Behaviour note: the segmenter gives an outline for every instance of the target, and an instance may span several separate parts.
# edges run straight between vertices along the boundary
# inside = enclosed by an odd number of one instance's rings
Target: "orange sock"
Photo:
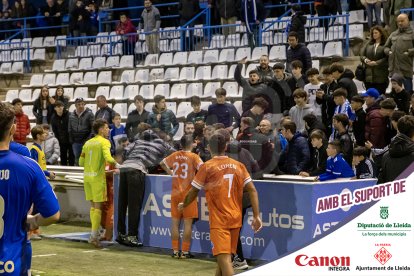
[[[189,242],[183,241],[182,244],[182,251],[185,252],[189,252],[191,242]]]
[[[178,251],[179,249],[179,240],[172,240],[172,248],[174,251]]]

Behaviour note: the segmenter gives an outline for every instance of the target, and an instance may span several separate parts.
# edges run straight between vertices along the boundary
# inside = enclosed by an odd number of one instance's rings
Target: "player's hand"
[[[183,211],[184,207],[184,203],[182,202],[178,204],[178,209],[181,213]]]
[[[245,57],[238,62],[241,64],[246,64],[247,60],[247,56]]]
[[[54,172],[50,172],[49,179],[50,179],[52,180],[56,178],[56,174]]]
[[[27,230],[34,230],[39,228],[38,224],[37,223],[36,216],[32,215],[27,215],[26,223],[27,223],[29,229]]]
[[[120,174],[120,170],[118,169],[114,169],[113,172],[115,174]]]
[[[121,165],[119,163],[115,163],[115,168],[118,169],[119,169]]]
[[[254,231],[256,233],[262,229],[262,222],[260,218],[261,217],[254,217],[252,223],[252,228]]]
[[[300,172],[299,175],[305,177],[309,177],[309,173],[305,172]]]

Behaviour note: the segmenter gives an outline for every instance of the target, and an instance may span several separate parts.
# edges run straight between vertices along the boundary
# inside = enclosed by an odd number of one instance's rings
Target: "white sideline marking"
[[[42,255],[36,255],[32,256],[32,258],[39,257],[44,257],[55,256],[58,254],[46,254]]]
[[[82,253],[89,253],[97,251],[98,250],[85,250],[87,251],[82,251]]]

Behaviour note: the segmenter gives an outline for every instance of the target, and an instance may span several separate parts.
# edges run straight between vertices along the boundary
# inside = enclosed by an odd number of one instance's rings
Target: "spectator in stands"
[[[281,110],[282,112],[287,111],[293,106],[292,92],[288,82],[289,79],[292,78],[292,74],[285,72],[285,67],[283,63],[275,63],[273,66],[273,80],[275,80],[279,86],[280,87],[274,87],[274,82],[272,82],[271,86],[278,94],[279,98],[281,102]]]
[[[389,0],[389,9],[388,7],[387,11],[389,14],[389,29],[390,33],[395,31],[396,30],[397,30],[398,21],[398,17],[401,13],[401,9],[407,8],[411,8],[412,6],[412,1],[408,0]],[[398,28],[400,28],[399,25]]]
[[[387,35],[384,29],[380,26],[375,26],[370,29],[371,38],[368,44],[365,45],[361,51],[361,62],[365,63],[366,70],[365,71],[365,79],[364,83],[366,88],[367,89],[372,87],[377,89],[381,94],[384,94],[388,85],[388,59],[384,52],[384,45],[387,39]],[[381,3],[379,0],[378,2],[380,5]],[[377,5],[376,3],[371,5]]]
[[[48,26],[59,26],[60,22],[60,21],[56,14],[57,13],[57,9],[56,4],[54,0],[46,0],[46,6],[43,7],[42,11],[42,15],[45,16],[45,20]],[[48,33],[55,36],[60,34],[60,30],[57,28],[48,28]]]
[[[260,25],[265,19],[266,12],[263,4],[261,0],[241,0],[241,10],[242,12],[241,21],[245,24],[248,37],[249,48],[254,48],[258,41],[258,36]]]
[[[209,111],[201,109],[201,100],[199,96],[192,96],[190,100],[191,106],[193,109],[193,111],[187,115],[186,121],[195,123],[200,121],[205,122]]]
[[[148,54],[154,54],[159,53],[159,31],[161,23],[160,13],[158,9],[152,5],[152,1],[148,0],[145,0],[144,3],[145,8],[141,14],[141,18],[138,29],[139,30],[143,29],[146,34],[145,35],[146,43],[148,47]]]
[[[96,36],[98,32],[99,28],[99,16],[98,9],[97,5],[93,2],[90,2],[87,9],[89,13],[90,25],[89,33],[88,35],[92,36]]]
[[[128,115],[126,122],[125,130],[127,134],[129,140],[133,142],[134,138],[138,132],[138,126],[140,123],[147,122],[148,118],[149,112],[144,109],[144,98],[140,95],[136,95],[134,98],[134,104],[136,108],[135,110],[131,111]]]
[[[50,126],[47,124],[43,124],[42,127],[43,129],[47,134],[45,141],[41,145],[44,150],[47,165],[56,165],[58,164],[58,160],[60,156],[60,147],[58,139],[57,139],[52,131],[50,131]]]
[[[69,126],[69,113],[65,107],[64,108],[64,103],[60,101],[56,101],[54,109],[55,109],[55,113],[52,115],[51,122],[52,129],[55,135],[59,142],[60,150],[60,161],[61,165],[65,166],[69,165],[70,166],[74,166],[74,155],[71,144],[70,144],[68,128]]]
[[[398,125],[399,134],[394,138],[389,147],[389,152],[386,153],[383,158],[379,179],[379,183],[387,182],[399,179],[400,174],[408,168],[414,161],[414,116],[406,115],[398,120],[397,127]]]
[[[352,110],[355,115],[355,118],[353,122],[352,121],[352,126],[356,145],[361,146],[365,146],[365,131],[366,117],[366,113],[363,108],[363,106],[365,102],[363,97],[359,96],[354,96],[351,101],[351,106]]]
[[[298,131],[297,131],[295,122],[291,121],[285,121],[282,126],[281,130],[282,134],[288,141],[288,146],[287,150],[284,155],[285,159],[284,165],[282,169],[285,173],[294,175],[298,175],[299,173],[308,169],[310,160],[310,152],[308,142],[306,138]]]
[[[255,123],[253,119],[249,117],[242,117],[240,127],[240,132],[237,136],[237,140],[240,142],[241,147],[249,151],[257,161],[260,168],[262,172],[269,172],[274,169],[271,165],[273,153],[273,148],[267,137],[260,133],[255,129]]]
[[[364,147],[359,146],[353,149],[353,164],[355,174],[355,178],[358,179],[376,178],[378,174],[377,166],[376,165],[373,160],[369,158],[370,154],[370,150]]]
[[[293,95],[296,105],[292,107],[289,111],[289,115],[291,119],[295,124],[295,132],[293,132],[294,135],[296,131],[302,133],[305,131],[305,122],[303,119],[304,116],[308,114],[313,113],[313,110],[311,106],[307,104],[307,94],[303,89],[299,88],[294,91]]]
[[[256,69],[258,73],[263,82],[267,76],[268,77],[271,78],[273,75],[272,69],[269,65],[269,59],[268,55],[262,55],[259,60],[260,65],[256,67]]]
[[[221,25],[225,25],[236,24],[237,17],[240,15],[241,9],[241,1],[237,0],[213,0],[211,4],[216,8],[220,17],[220,19]],[[236,33],[236,26],[233,26],[229,27],[223,27],[222,31],[225,36]]]
[[[353,142],[351,137],[348,132],[348,128],[350,123],[348,117],[344,114],[336,114],[333,118],[333,126],[335,130],[335,133],[334,140],[338,140],[340,142],[343,155],[344,155],[344,159],[345,159],[351,167],[352,164],[352,160]]]
[[[371,142],[375,148],[384,148],[387,144],[385,140],[386,124],[385,118],[380,114],[380,108],[379,104],[381,100],[379,93],[375,88],[369,88],[366,92],[361,95],[365,99],[365,103],[367,107],[366,109],[367,117],[366,115],[365,134],[365,140]]]
[[[161,95],[157,95],[153,98],[155,103],[152,109],[152,111],[148,116],[148,124],[150,124],[153,129],[159,129],[167,134],[166,140],[171,141],[178,130],[179,124],[177,120],[175,115],[172,110],[167,109],[165,101],[165,96]]]
[[[280,132],[276,130],[272,130],[272,123],[267,119],[263,119],[260,123],[258,127],[259,133],[263,134],[267,138],[270,143],[272,147],[273,153],[273,163],[276,168],[278,164],[279,163],[280,157],[284,152],[286,150],[287,146],[288,143],[286,139]]]
[[[11,12],[12,7],[11,6],[9,2],[9,0],[2,0],[1,11],[2,12],[4,12],[2,13],[9,11],[7,12]]]
[[[45,123],[49,124],[50,122],[51,117],[53,113],[53,104],[50,96],[49,95],[49,89],[47,86],[43,86],[40,93],[38,98],[34,101],[33,108],[33,114],[36,118],[36,122],[37,124],[41,124]]]
[[[314,114],[319,118],[321,119],[322,117],[322,113],[321,106],[316,100],[316,92],[321,88],[319,87],[323,84],[319,81],[319,70],[315,68],[311,68],[306,71],[306,75],[309,82],[304,87],[304,91],[307,92],[308,96],[308,103],[312,108],[314,110]]]
[[[318,17],[327,16],[329,15],[329,8],[327,4],[327,1],[329,4],[329,1],[323,0],[315,0],[314,2],[314,6],[317,13]],[[328,31],[329,23],[329,18],[325,18],[323,19],[319,19],[318,22],[318,26],[320,27],[324,27],[325,29],[325,35]]]
[[[287,58],[286,62],[287,66],[287,71],[293,73],[292,68],[293,70],[292,62],[296,60],[298,60],[302,62],[302,72],[307,72],[308,69],[312,68],[312,61],[311,54],[309,50],[304,43],[299,43],[299,37],[298,33],[294,32],[290,32],[288,35],[288,39],[289,47],[287,51]]]
[[[313,113],[308,113],[310,114],[306,114],[303,118],[304,123],[305,121],[305,127],[307,135],[309,138],[310,141],[310,134],[315,130],[319,130],[323,132],[327,132],[326,131],[325,127],[319,118]]]
[[[354,177],[355,175],[350,164],[345,160],[341,153],[341,145],[339,141],[333,141],[329,143],[327,149],[327,155],[329,156],[327,160],[326,172],[316,177],[316,180],[323,181],[330,180],[338,178],[347,178]]]
[[[305,26],[307,19],[299,4],[296,4],[292,6],[292,11],[293,13],[291,17],[289,32],[293,32],[297,33],[298,37],[298,43],[305,43]]]
[[[32,17],[36,15],[35,10],[32,4],[32,3],[29,2],[25,0],[20,0],[21,9],[22,13],[21,12],[21,17]],[[29,28],[34,26],[34,19],[28,19],[30,20],[26,20],[26,28]],[[30,37],[30,30],[26,30],[26,37]]]
[[[92,128],[94,120],[94,115],[92,111],[87,107],[85,109],[85,103],[83,98],[76,98],[75,101],[75,110],[69,116],[69,124],[68,128],[69,136],[69,143],[72,144],[72,149],[74,154],[75,160],[75,165],[78,166],[79,158],[84,144],[90,137],[92,133]]]
[[[120,170],[120,177],[118,201],[118,234],[116,241],[121,244],[134,247],[142,246],[143,244],[138,237],[138,229],[142,204],[144,199],[145,183],[145,179],[149,168],[159,164],[163,158],[175,151],[170,145],[163,140],[152,130],[146,130],[141,135],[140,139],[136,140],[125,148],[124,161]],[[128,228],[126,225],[126,216],[128,208]]]
[[[252,108],[242,114],[242,117],[249,117],[253,119],[254,121],[254,126],[252,127],[256,128],[259,124],[261,120],[262,120],[264,116],[264,112],[267,108],[268,106],[268,102],[264,99],[260,97],[255,99],[254,99]]]
[[[394,73],[391,79],[392,91],[391,89],[390,97],[394,99],[397,105],[398,110],[404,111],[407,115],[409,113],[410,101],[410,94],[403,87],[403,77],[397,73]]]
[[[217,102],[209,106],[208,108],[207,125],[211,125],[215,123],[220,123],[224,124],[225,128],[231,133],[235,129],[239,127],[240,123],[240,114],[236,109],[233,104],[226,103],[226,90],[223,88],[219,88],[215,91]]]
[[[125,126],[121,124],[121,116],[119,113],[115,113],[114,117],[112,121],[112,125],[110,126],[111,130],[110,131],[109,138],[111,141],[112,146],[116,147],[115,148],[115,152],[118,149],[120,144],[119,141],[122,138],[127,138],[126,129],[125,131]]]
[[[396,129],[393,128],[390,117],[397,106],[395,102],[391,97],[380,102],[380,114],[385,118],[386,126],[386,131],[381,134],[385,137],[385,140],[387,146],[391,141],[392,137],[394,137],[397,133]]]
[[[116,27],[116,32],[117,34],[122,36],[122,40],[123,54],[126,55],[134,55],[135,51],[135,46],[137,39],[136,29],[132,22],[127,16],[125,13],[121,13],[120,16],[120,20],[117,26]],[[148,39],[146,44],[152,47],[153,47],[153,45],[152,44],[148,44]],[[147,38],[150,35],[146,35],[146,40]]]
[[[323,76],[322,80],[323,82],[316,94],[316,102],[321,104],[322,116],[322,121],[325,126],[327,131],[329,132],[332,128],[332,117],[333,117],[336,105],[333,99],[333,93],[338,87],[337,83],[335,82],[331,72],[330,67],[326,67],[322,72]],[[330,136],[330,133],[326,134]]]
[[[299,60],[295,60],[291,62],[292,74],[292,78],[288,79],[288,83],[291,91],[295,91],[296,89],[301,88],[303,89],[307,82],[308,81],[304,78],[303,71],[303,65],[301,61]]]
[[[63,17],[67,15],[68,13],[68,3],[64,0],[57,0],[56,5],[56,15],[59,19],[59,24],[67,23],[68,22],[63,22]]]
[[[13,136],[13,140],[18,143],[24,145],[26,145],[27,139],[27,135],[31,134],[30,133],[30,122],[28,116],[23,112],[22,105],[23,101],[21,99],[17,98],[12,101],[12,102],[15,112],[15,118],[16,130]]]
[[[14,3],[14,5],[11,10],[10,17],[13,18],[22,18],[22,10],[20,2],[17,0]],[[14,23],[16,27],[21,27],[21,22],[17,21],[14,22]]]
[[[57,86],[55,95],[53,96],[52,97],[51,101],[55,106],[56,102],[56,101],[60,101],[64,104],[64,108],[67,109],[69,108],[69,99],[68,97],[64,95],[64,91],[63,86],[59,85],[60,86]]]
[[[407,14],[400,14],[397,18],[398,30],[395,31],[390,35],[385,44],[385,48],[384,50],[385,54],[389,55],[389,74],[400,73],[404,78],[404,87],[407,92],[412,93],[413,87],[412,82],[413,74],[414,42],[414,33],[412,28],[411,28],[409,19]]]
[[[328,158],[326,148],[327,150],[327,141],[324,132],[320,130],[316,129],[316,130],[312,131],[310,135],[311,144],[314,149],[313,152],[313,157],[311,160],[311,168],[307,171],[301,171],[298,175],[306,177],[313,176],[317,176],[321,174],[326,171],[326,162]]]
[[[114,117],[116,112],[111,108],[108,106],[107,101],[105,96],[101,95],[100,94],[97,98],[96,96],[96,102],[98,109],[95,115],[95,120],[100,119],[105,119],[108,124],[112,123],[112,121]]]
[[[200,8],[199,1],[197,0],[180,0],[178,6],[178,12],[180,16],[180,26],[184,25],[188,22],[200,12]],[[194,51],[195,47],[194,34],[194,30],[190,30],[188,31],[189,37],[184,36],[184,51]],[[194,20],[187,26],[190,28],[194,28],[196,21]],[[180,34],[185,35],[185,31]]]
[[[375,11],[375,16],[376,26],[381,26],[381,2],[383,1],[379,0],[366,0],[366,12],[368,20],[368,28],[370,28],[374,26],[373,23],[373,11]],[[371,32],[371,36],[372,38],[372,34]]]
[[[355,115],[347,98],[347,91],[343,88],[339,88],[334,91],[333,96],[334,101],[336,105],[334,112],[334,115],[339,114],[345,114],[348,118],[350,121],[354,121],[355,117]]]
[[[202,135],[197,135],[196,139],[197,145],[195,151],[200,157],[204,162],[205,162],[211,159],[211,154],[209,150],[208,151],[208,146],[210,137],[214,134],[215,129],[212,125],[208,125],[203,128],[202,129],[203,131]],[[203,124],[197,123],[195,126],[196,132],[199,132],[200,129]]]
[[[339,87],[345,88],[347,92],[347,98],[349,101],[353,98],[351,97],[358,95],[358,91],[356,86],[353,80],[354,76],[354,73],[349,69],[345,69],[343,65],[339,63],[333,63],[330,67],[333,78],[335,79]]]
[[[77,37],[81,36],[85,36],[89,34],[90,26],[90,17],[88,12],[85,8],[84,4],[82,0],[77,0],[75,8],[72,10],[69,25],[69,31],[73,36]]]
[[[53,180],[56,176],[55,173],[47,170],[47,166],[45,155],[45,153],[41,146],[41,144],[45,141],[47,136],[47,132],[43,130],[43,129],[42,125],[35,125],[31,130],[31,134],[33,138],[33,143],[30,147],[29,149],[31,158],[37,162],[44,173],[49,179]]]

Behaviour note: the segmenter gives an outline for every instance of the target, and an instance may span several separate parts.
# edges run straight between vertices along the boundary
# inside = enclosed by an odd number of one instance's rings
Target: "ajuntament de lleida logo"
[[[380,206],[380,217],[383,219],[387,219],[389,215],[388,209],[388,205],[387,207],[383,206]]]

